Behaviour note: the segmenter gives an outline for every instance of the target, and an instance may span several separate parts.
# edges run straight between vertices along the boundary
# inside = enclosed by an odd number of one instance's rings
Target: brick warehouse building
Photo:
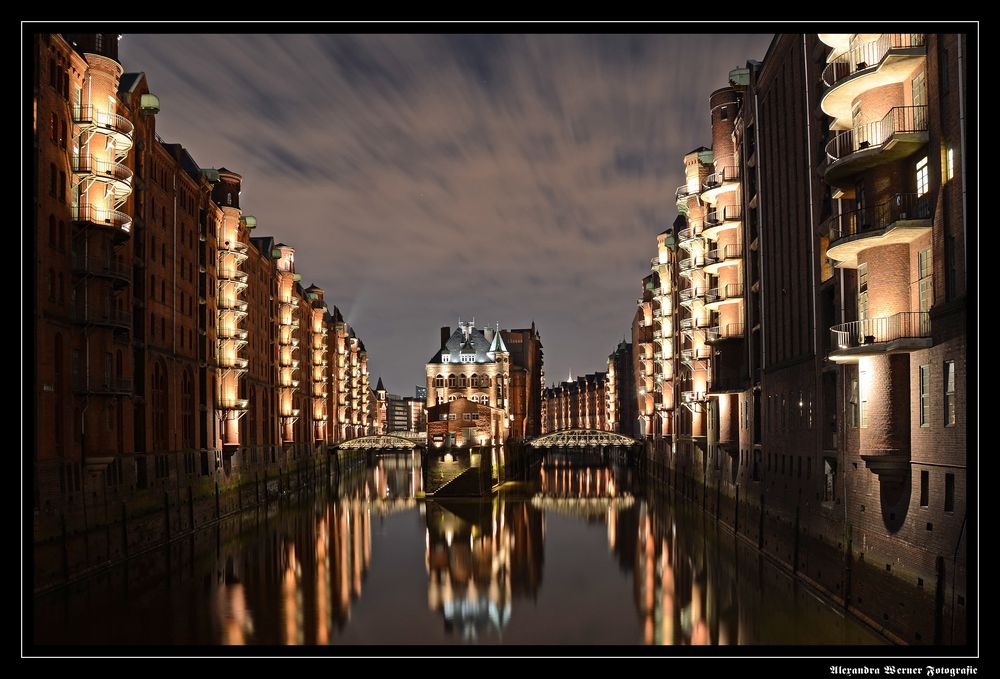
[[[599,372],[580,376],[574,381],[565,381],[544,391],[546,419],[544,433],[571,429],[612,430],[608,415],[608,373]]]
[[[34,35],[34,221],[34,322],[38,353],[36,392],[35,504],[42,511],[78,506],[84,492],[112,488],[125,493],[184,477],[198,477],[316,451],[327,444],[369,431],[367,361],[364,345],[335,308],[329,310],[318,287],[303,288],[294,266],[294,250],[267,237],[252,236],[257,220],[240,209],[240,175],[227,169],[202,169],[182,145],[162,141],[154,128],[159,105],[143,73],[125,73],[118,58],[115,34],[61,35]]]
[[[685,221],[677,236],[683,259],[678,262],[680,319],[674,335],[685,369],[677,381],[676,444],[665,456],[656,447],[651,459],[676,486],[743,535],[884,631],[907,643],[961,643],[965,640],[966,486],[966,316],[964,130],[965,36],[920,34],[776,35],[763,61],[730,72],[730,85],[710,96],[713,147],[697,149],[684,158],[688,183],[676,193]],[[717,305],[722,284],[740,288],[737,302]],[[649,293],[640,301],[635,332],[645,331]],[[733,179],[728,201],[718,188]]]

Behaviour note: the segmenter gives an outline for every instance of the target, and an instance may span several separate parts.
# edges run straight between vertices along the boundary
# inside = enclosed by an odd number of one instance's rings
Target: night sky
[[[258,217],[257,236],[269,235],[296,248],[296,267],[304,285],[319,284],[366,344],[373,385],[381,374],[389,391],[409,396],[424,380],[424,363],[439,347],[439,327],[475,317],[476,323],[520,329],[535,321],[543,340],[547,383],[606,368],[607,356],[628,331],[658,234],[677,217],[672,192],[683,180],[682,155],[696,147],[710,144],[708,95],[726,84],[729,70],[764,56],[771,35],[511,36],[410,35],[366,36],[250,35],[126,35],[120,41],[120,58],[127,72],[144,71],[161,104],[156,130],[165,141],[182,143],[202,167],[226,167],[243,174],[242,210]]]

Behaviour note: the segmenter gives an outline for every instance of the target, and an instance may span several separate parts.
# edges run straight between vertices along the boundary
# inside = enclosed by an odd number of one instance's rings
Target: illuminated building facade
[[[441,347],[426,365],[427,393],[427,408],[462,398],[501,410],[509,416],[510,355],[499,330],[491,328],[477,329],[473,323],[460,323],[458,328],[452,333],[449,327],[441,327]]]
[[[632,344],[622,341],[613,353],[609,355],[606,383],[608,429],[632,437],[637,437],[636,394],[632,361]]]
[[[531,328],[525,329],[501,330],[502,340],[509,350],[510,364],[510,413],[512,417],[511,436],[518,438],[535,437],[541,433],[541,405],[544,382],[544,367],[542,346],[539,333],[532,321]]]
[[[574,381],[566,381],[545,390],[544,395],[546,418],[546,427],[542,434],[569,429],[612,430],[608,415],[608,373],[599,372],[580,376]]]
[[[329,426],[335,415],[351,409],[351,435],[359,435],[368,425],[367,360],[362,343],[350,329],[348,386],[358,385],[350,398],[339,401],[340,374],[325,361],[338,345],[336,319],[327,309],[320,288],[302,289],[294,269],[294,250],[265,237],[251,237],[257,221],[241,209],[241,175],[230,170],[202,168],[181,144],[164,142],[155,129],[160,104],[143,73],[126,73],[118,60],[117,34],[44,34],[33,36],[34,188],[35,335],[38,345],[35,503],[41,508],[67,506],[89,488],[147,489],[155,481],[272,460],[285,444],[306,452],[349,435],[347,429]]]

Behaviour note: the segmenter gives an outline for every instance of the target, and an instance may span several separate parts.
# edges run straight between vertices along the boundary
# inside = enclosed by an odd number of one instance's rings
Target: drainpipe
[[[177,176],[175,170],[172,177],[173,197],[173,252],[172,275],[172,352],[176,358],[177,353],[176,347],[177,331],[176,323],[177,311],[177,209]],[[176,401],[175,406],[179,406],[180,390],[174,389]],[[174,412],[179,412],[179,407],[175,407]],[[176,431],[174,435],[176,442]]]
[[[958,34],[958,74],[960,121],[960,144],[963,169],[961,173],[962,191],[962,200],[963,248],[963,268],[967,273],[967,207],[966,178],[964,158],[966,147],[966,125],[965,102],[963,82],[963,52],[962,48],[963,36]]]
[[[815,252],[814,251],[816,235],[814,231],[813,192],[812,188],[813,178],[811,168],[807,180],[809,199],[809,214],[810,234],[809,243],[813,315],[813,345],[814,355],[818,357],[818,329],[816,303]],[[805,109],[807,128],[806,148],[807,152],[807,159],[811,159],[811,112],[809,104],[809,87],[805,86]],[[804,71],[804,79],[808,82],[808,63],[806,45],[806,35],[803,33],[802,40]]]

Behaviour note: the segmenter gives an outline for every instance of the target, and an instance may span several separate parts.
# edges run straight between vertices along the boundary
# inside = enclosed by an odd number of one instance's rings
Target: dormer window
[[[445,363],[450,363],[450,355],[448,354],[443,354],[442,357],[442,362]]]
[[[475,354],[461,354],[461,363],[475,363],[476,359]]]

